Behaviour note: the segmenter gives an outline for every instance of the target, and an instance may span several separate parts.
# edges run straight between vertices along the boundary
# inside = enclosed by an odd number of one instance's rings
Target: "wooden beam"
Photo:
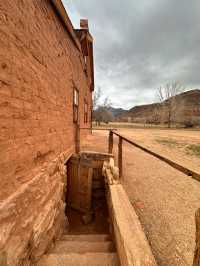
[[[200,264],[200,209],[198,209],[195,214],[196,228],[196,245],[194,257],[193,264],[193,266],[199,266]]]
[[[109,131],[109,135],[108,146],[108,153],[111,154],[112,154],[113,150],[113,132],[111,131]]]
[[[122,178],[123,172],[123,166],[122,151],[122,137],[119,137],[118,150],[118,162],[119,174],[119,178]]]

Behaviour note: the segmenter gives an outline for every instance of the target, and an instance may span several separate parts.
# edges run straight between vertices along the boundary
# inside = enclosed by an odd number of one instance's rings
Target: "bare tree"
[[[167,123],[169,128],[170,128],[174,118],[176,114],[177,103],[176,100],[176,95],[177,95],[184,91],[184,88],[181,83],[177,82],[171,82],[173,83],[169,83],[164,86],[159,87],[157,90],[157,96],[165,114],[166,114],[165,119]]]
[[[108,97],[107,97],[103,99],[102,91],[100,87],[98,87],[98,89],[94,92],[93,99],[93,120],[97,122],[96,123],[100,125],[101,122],[103,122],[107,123],[113,120],[113,116],[109,109],[111,107],[111,103]]]

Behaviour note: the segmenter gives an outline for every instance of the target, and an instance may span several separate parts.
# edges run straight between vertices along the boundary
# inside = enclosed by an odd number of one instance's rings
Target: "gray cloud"
[[[96,85],[102,87],[104,94],[110,98],[113,105],[127,108],[138,104],[149,103],[155,101],[155,91],[158,86],[167,82],[175,80],[179,80],[187,87],[199,87],[200,83],[200,76],[199,72],[200,60],[200,0],[139,0],[103,0],[99,1],[95,0],[81,0],[71,1],[65,0],[64,3],[67,10],[72,14],[71,19],[77,22],[77,18],[85,17],[89,19],[90,30],[94,38],[94,42]]]

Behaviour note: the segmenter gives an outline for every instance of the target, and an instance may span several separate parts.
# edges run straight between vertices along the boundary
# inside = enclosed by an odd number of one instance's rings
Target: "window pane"
[[[74,105],[78,106],[79,103],[78,102],[79,93],[78,93],[77,89],[74,89]]]

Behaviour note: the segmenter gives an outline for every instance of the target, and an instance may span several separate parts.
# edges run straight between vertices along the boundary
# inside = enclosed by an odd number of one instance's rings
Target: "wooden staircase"
[[[63,237],[55,243],[54,248],[50,249],[48,253],[44,255],[37,265],[38,266],[120,266],[117,255],[115,251],[115,247],[112,241],[110,236],[106,234],[82,234],[80,235],[63,235]]]

